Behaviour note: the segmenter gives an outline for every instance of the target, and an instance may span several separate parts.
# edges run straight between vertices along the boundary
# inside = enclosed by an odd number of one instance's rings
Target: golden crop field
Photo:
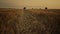
[[[60,34],[60,9],[46,9],[48,10],[42,9],[24,9],[26,10],[22,9],[18,9],[6,8],[0,8],[0,34]]]

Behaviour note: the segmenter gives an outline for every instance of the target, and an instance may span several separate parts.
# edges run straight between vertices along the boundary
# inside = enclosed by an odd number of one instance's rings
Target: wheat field
[[[48,10],[42,9],[25,9],[27,10],[22,9],[18,9],[6,8],[0,8],[0,34],[60,34],[60,9],[46,9]]]

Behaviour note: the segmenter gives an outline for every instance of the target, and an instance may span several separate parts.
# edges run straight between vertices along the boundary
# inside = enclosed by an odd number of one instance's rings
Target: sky
[[[0,8],[21,8],[25,7],[30,8],[43,8],[48,7],[50,9],[60,9],[60,0],[0,0]]]

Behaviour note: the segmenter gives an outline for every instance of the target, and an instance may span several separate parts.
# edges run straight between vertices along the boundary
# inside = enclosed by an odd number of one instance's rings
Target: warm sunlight
[[[0,0],[0,7],[10,7],[21,8],[25,6],[29,8],[34,7],[35,8],[39,8],[39,7],[43,8],[46,7],[54,9],[57,8],[55,9],[60,9],[60,0]]]

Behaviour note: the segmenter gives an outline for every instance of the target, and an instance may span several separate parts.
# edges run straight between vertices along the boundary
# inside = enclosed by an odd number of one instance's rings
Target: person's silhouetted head
[[[22,8],[25,9],[26,9],[26,7]]]
[[[46,10],[49,8],[45,7],[45,11]]]

